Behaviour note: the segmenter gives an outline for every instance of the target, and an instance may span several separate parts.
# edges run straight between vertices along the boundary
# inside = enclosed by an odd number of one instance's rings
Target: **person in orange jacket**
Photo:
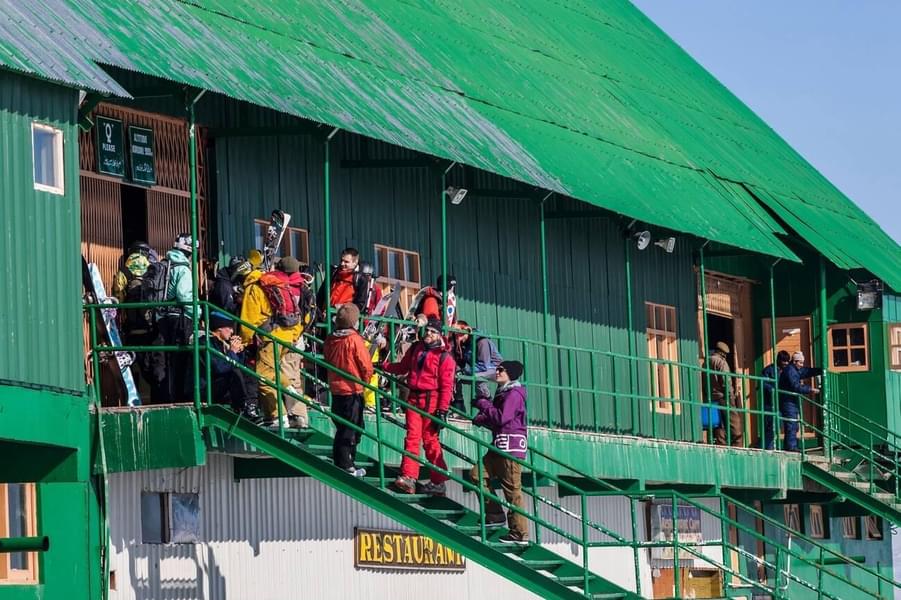
[[[331,365],[363,381],[369,381],[373,374],[373,367],[370,356],[363,339],[357,330],[360,312],[354,303],[347,303],[338,308],[335,320],[335,330],[329,335],[324,344],[324,358]],[[346,378],[329,369],[328,374],[329,388],[332,394],[332,413],[352,423],[361,429],[364,425],[363,416],[363,387],[360,383]],[[356,448],[362,433],[335,419],[336,431],[333,444],[333,458],[336,465],[356,477],[363,477],[367,471],[355,466]]]
[[[447,416],[454,389],[454,379],[456,364],[441,333],[443,323],[431,318],[425,327],[422,339],[414,344],[404,355],[400,362],[385,364],[386,372],[399,376],[406,376],[406,384],[409,389],[408,403],[436,418],[431,419],[409,408],[405,410],[406,432],[404,444],[406,452],[418,457],[421,445],[424,449],[426,458],[431,464],[447,470],[439,438],[439,433]],[[391,485],[397,490],[409,494],[415,493],[420,464],[406,454],[402,459],[399,478]],[[431,468],[429,482],[422,487],[422,492],[431,495],[442,496],[446,494],[445,483],[448,477]]]

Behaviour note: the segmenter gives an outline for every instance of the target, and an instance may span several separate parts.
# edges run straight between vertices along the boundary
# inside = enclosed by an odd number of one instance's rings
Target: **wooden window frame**
[[[887,333],[886,337],[888,346],[888,358],[887,362],[891,371],[901,371],[901,323],[889,323],[887,326]],[[894,335],[897,330],[898,336],[897,343],[893,343]]]
[[[27,552],[28,569],[11,569],[11,553],[0,553],[0,584],[39,584],[38,552]],[[34,483],[24,483],[26,492],[25,496],[26,514],[26,536],[37,536],[37,510],[36,487]],[[10,529],[9,522],[8,487],[11,484],[1,483],[0,488],[0,538],[8,537]]]
[[[64,145],[64,135],[62,130],[56,127],[35,121],[31,125],[32,159],[33,165],[32,172],[34,189],[57,195],[64,195],[65,191],[65,184],[64,153],[63,149]],[[54,180],[57,185],[49,185],[37,182],[37,165],[35,159],[35,132],[39,130],[53,134],[53,148],[52,148],[54,164],[53,174]]]
[[[277,257],[292,256],[296,258],[304,267],[310,265],[309,244],[309,233],[307,229],[288,226],[285,231],[279,250],[276,254]],[[265,238],[265,232],[269,225],[269,219],[263,219],[255,218],[253,221],[253,234],[254,244],[256,244],[256,239],[259,231],[261,228]],[[302,248],[294,248],[292,234],[299,234]],[[263,251],[262,247],[257,250]]]
[[[679,358],[677,315],[676,307],[668,305],[650,302],[645,302],[647,324],[646,325],[646,338],[648,345],[648,358],[656,358],[678,362]],[[656,365],[649,371],[650,377],[651,392],[656,392],[658,396],[669,400],[656,399],[652,401],[652,411],[663,414],[672,414],[674,409],[677,414],[681,414],[681,402],[672,402],[679,399],[681,386],[679,369],[675,365],[672,370],[673,382],[669,379],[670,371],[665,365]],[[656,313],[661,308],[664,312],[664,328],[657,327]],[[662,342],[662,348],[671,350],[672,356],[659,357],[658,349]],[[667,326],[671,321],[672,327]]]
[[[870,370],[871,359],[869,349],[869,327],[867,323],[850,323],[846,324],[837,324],[828,326],[828,358],[829,370],[835,372],[865,372]],[[851,365],[851,350],[863,349],[865,358],[866,365]],[[847,352],[848,366],[836,366],[834,363],[834,350],[843,350]],[[845,330],[848,344],[841,346],[835,346],[833,343],[833,332],[839,330]],[[850,331],[854,329],[862,329],[864,338],[863,345],[850,343]]]
[[[399,304],[403,313],[408,312],[410,302],[422,287],[421,257],[418,252],[401,248],[389,246],[382,244],[374,244],[374,264],[376,272],[376,281],[383,293],[387,293],[389,288],[396,286],[401,286],[401,293]],[[390,251],[405,256],[412,256],[415,260],[415,274],[419,279],[390,277],[382,274],[387,271],[387,255]],[[414,274],[404,272],[404,276],[409,276]],[[384,265],[382,259],[383,254],[385,258]]]
[[[784,524],[789,528],[803,534],[804,532],[804,521],[802,512],[799,504],[783,504],[783,510]],[[796,518],[797,522],[797,528],[792,522],[792,517]]]
[[[808,521],[809,527],[808,535],[814,539],[829,539],[831,536],[828,514],[824,506],[815,504],[811,504],[809,507]]]
[[[862,526],[864,538],[865,540],[880,541],[885,538],[884,521],[879,517],[875,515],[865,515],[862,520]],[[873,531],[878,531],[874,535]]]
[[[853,539],[860,540],[860,523],[858,517],[854,516],[842,517],[842,539]]]

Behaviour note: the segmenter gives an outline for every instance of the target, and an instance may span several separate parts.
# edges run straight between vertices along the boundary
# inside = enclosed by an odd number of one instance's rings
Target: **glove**
[[[437,410],[433,415],[437,418],[433,422],[436,429],[439,430],[443,429],[447,421],[448,410]]]

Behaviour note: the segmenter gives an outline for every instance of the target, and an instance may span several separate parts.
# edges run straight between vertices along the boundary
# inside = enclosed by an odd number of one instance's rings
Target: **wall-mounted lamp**
[[[649,231],[648,230],[637,232],[631,235],[636,241],[636,243],[638,250],[642,250],[646,249],[649,245],[651,241],[651,235]]]
[[[663,249],[667,253],[671,253],[674,251],[676,240],[673,236],[668,238],[662,239],[655,242],[655,245]]]
[[[450,200],[451,205],[457,205],[461,204],[468,192],[468,190],[464,188],[457,188],[450,185],[445,191],[445,193]]]

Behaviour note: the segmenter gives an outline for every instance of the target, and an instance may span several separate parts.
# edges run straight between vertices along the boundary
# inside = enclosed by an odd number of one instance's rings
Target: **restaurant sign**
[[[461,554],[427,537],[415,533],[398,531],[354,528],[354,567],[381,570],[419,570],[442,571],[464,571],[466,567],[466,560]]]

